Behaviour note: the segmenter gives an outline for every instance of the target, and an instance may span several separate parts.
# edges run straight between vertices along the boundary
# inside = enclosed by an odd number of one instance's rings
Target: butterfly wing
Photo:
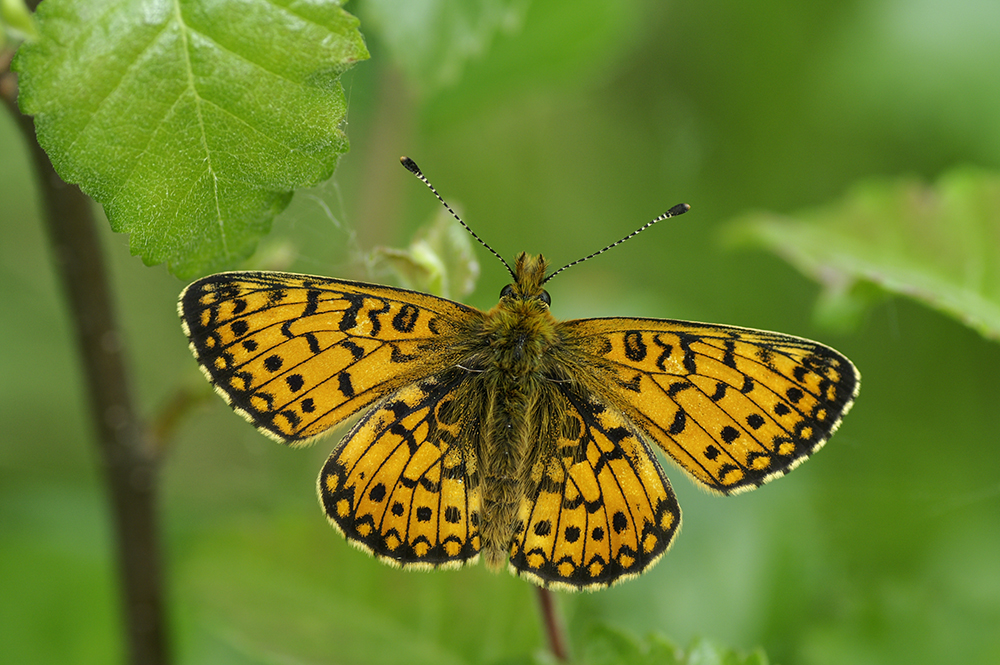
[[[822,344],[788,335],[734,327],[655,319],[610,318],[569,321],[562,325],[568,347],[591,358],[591,364],[598,369],[589,381],[662,447],[685,471],[708,488],[727,494],[752,489],[794,468],[826,443],[852,405],[859,388],[860,375],[847,357]]]
[[[322,434],[376,399],[454,362],[462,355],[456,347],[462,322],[479,315],[479,311],[444,299],[406,290],[321,277],[271,272],[231,272],[213,275],[194,282],[181,293],[178,310],[192,350],[206,376],[234,410],[267,435],[279,441],[296,444]]]
[[[467,449],[458,444],[463,431],[453,408],[456,390],[465,377],[464,370],[452,370],[405,387],[378,403],[361,419],[328,459],[319,477],[319,497],[332,525],[356,546],[389,563],[406,567],[455,567],[476,559],[482,546],[479,531],[481,495],[468,473]]]
[[[539,438],[553,453],[542,457],[534,476],[541,479],[536,488],[521,499],[516,534],[510,548],[510,566],[513,572],[544,586],[553,586],[571,590],[603,587],[635,576],[657,561],[667,550],[680,525],[681,513],[673,492],[656,459],[633,425],[618,411],[566,384],[552,383],[546,386],[550,411],[548,433]]]

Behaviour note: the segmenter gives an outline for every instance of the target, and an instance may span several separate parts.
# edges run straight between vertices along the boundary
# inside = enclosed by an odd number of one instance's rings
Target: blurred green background
[[[536,1],[532,3],[454,3],[474,14],[490,7],[496,29],[437,24],[441,53],[415,43],[409,54],[375,2],[353,3],[373,57],[345,75],[352,149],[331,181],[296,197],[249,266],[270,268],[275,256],[291,257],[279,267],[334,276],[366,277],[363,258],[374,245],[406,245],[416,229],[437,213],[437,202],[397,161],[409,154],[478,233],[507,258],[519,251],[542,252],[559,266],[602,247],[681,201],[693,210],[558,278],[549,285],[556,317],[635,315],[721,322],[782,331],[822,340],[850,356],[863,375],[861,397],[836,436],[812,461],[781,481],[733,499],[708,496],[666,464],[684,511],[685,525],[671,552],[648,574],[608,591],[558,598],[576,650],[592,627],[603,623],[639,637],[655,631],[683,645],[698,637],[745,651],[762,646],[773,663],[1000,663],[1000,429],[1000,345],[912,301],[885,297],[847,333],[819,328],[810,316],[819,288],[772,254],[727,248],[719,239],[727,220],[756,209],[789,212],[834,201],[859,180],[906,175],[931,180],[955,167],[1000,165],[1000,5],[982,0],[746,3],[636,0],[622,3]],[[328,525],[316,504],[314,479],[337,437],[298,452],[273,444],[212,397],[182,422],[163,469],[162,514],[174,643],[179,663],[519,663],[545,649],[531,585],[475,567],[455,572],[413,573],[391,569],[350,548]],[[0,368],[0,646],[8,663],[113,662],[122,658],[111,530],[66,311],[52,272],[22,140],[5,114],[0,122],[0,271]],[[173,312],[183,282],[128,255],[127,238],[104,233],[140,401],[150,418],[181,388],[206,389]],[[507,279],[505,270],[481,250],[482,279],[468,303],[489,308]]]

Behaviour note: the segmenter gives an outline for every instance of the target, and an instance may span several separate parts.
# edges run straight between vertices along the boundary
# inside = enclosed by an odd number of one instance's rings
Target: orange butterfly
[[[180,295],[179,312],[192,350],[206,376],[234,410],[271,438],[293,445],[305,444],[367,408],[327,461],[318,480],[320,500],[332,524],[353,544],[391,564],[417,568],[456,567],[483,557],[491,569],[508,561],[511,571],[538,584],[564,589],[597,589],[637,575],[663,556],[682,520],[676,498],[648,443],[653,442],[702,486],[725,495],[749,490],[788,472],[821,447],[838,426],[858,392],[860,375],[847,357],[819,343],[777,333],[683,321],[633,318],[555,320],[544,284],[571,264],[546,276],[546,260],[521,253],[495,307],[487,312],[419,292],[331,278],[272,272],[228,272],[197,280]],[[680,204],[621,241],[663,219],[688,211]],[[433,190],[414,162],[403,157],[403,164]]]

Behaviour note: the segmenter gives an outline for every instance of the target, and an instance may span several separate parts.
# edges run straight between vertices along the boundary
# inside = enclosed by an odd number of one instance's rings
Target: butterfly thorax
[[[540,370],[545,353],[558,343],[557,323],[549,311],[549,297],[542,287],[546,263],[542,256],[531,256],[521,253],[516,259],[515,282],[502,289],[500,302],[486,314],[483,323],[483,334],[489,350],[487,364],[513,377],[525,377]]]

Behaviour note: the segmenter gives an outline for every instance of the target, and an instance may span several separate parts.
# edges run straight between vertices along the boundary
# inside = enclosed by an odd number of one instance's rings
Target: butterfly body
[[[520,254],[515,261],[517,279],[502,292],[500,302],[475,322],[467,337],[477,341],[457,365],[467,373],[454,401],[463,409],[460,419],[468,428],[460,439],[467,459],[476,461],[467,468],[471,483],[480,489],[479,520],[483,555],[488,567],[498,569],[509,559],[512,540],[516,533],[524,530],[525,516],[519,516],[519,509],[528,496],[535,496],[546,472],[545,463],[554,459],[556,439],[552,435],[552,421],[559,416],[556,400],[560,389],[569,389],[573,382],[561,359],[565,351],[565,343],[558,321],[550,314],[548,294],[542,288],[546,267],[544,258]]]

